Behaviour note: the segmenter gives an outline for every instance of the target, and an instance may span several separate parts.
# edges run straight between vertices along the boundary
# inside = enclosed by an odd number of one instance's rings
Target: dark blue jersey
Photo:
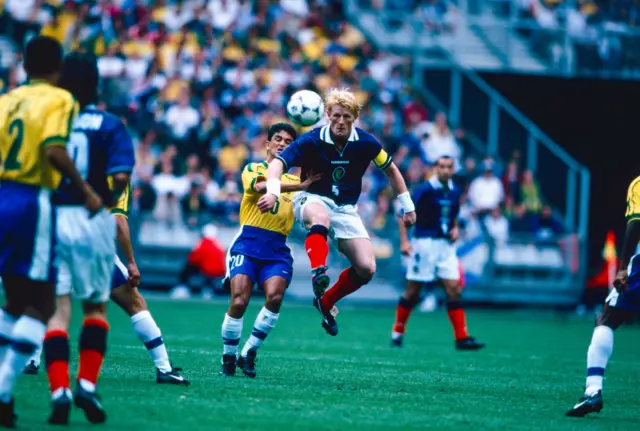
[[[355,205],[361,193],[362,179],[372,160],[381,169],[388,167],[392,161],[390,156],[385,152],[380,143],[374,136],[359,128],[353,127],[347,142],[341,151],[336,147],[330,135],[329,125],[309,131],[302,135],[282,152],[277,158],[283,162],[286,172],[293,167],[302,167],[301,181],[311,174],[322,174],[322,178],[314,183],[309,187],[308,192],[329,198],[339,205]]]
[[[454,226],[460,210],[460,205],[461,191],[450,180],[446,186],[440,183],[435,175],[416,189],[413,194],[412,198],[416,207],[416,216],[417,218],[413,235],[416,238],[423,238],[427,237],[436,238],[446,238]]]
[[[118,173],[131,173],[134,167],[135,159],[133,145],[131,138],[120,119],[112,114],[99,110],[91,105],[83,109],[75,120],[67,147],[68,152],[80,174],[98,194],[106,205],[111,205],[115,200],[110,188],[108,176]],[[60,205],[83,205],[84,201],[72,186],[69,179],[64,178],[54,196],[54,202]]]

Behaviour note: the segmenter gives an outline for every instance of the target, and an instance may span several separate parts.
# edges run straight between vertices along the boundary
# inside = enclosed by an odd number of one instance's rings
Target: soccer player
[[[265,162],[247,164],[242,173],[244,194],[240,210],[241,230],[229,249],[228,258],[228,276],[231,292],[231,303],[223,321],[222,328],[223,354],[220,375],[227,376],[235,375],[237,364],[246,376],[256,377],[255,360],[257,351],[277,322],[284,293],[291,280],[293,269],[293,259],[286,240],[292,228],[294,220],[292,205],[293,192],[307,189],[318,177],[310,176],[303,184],[298,177],[287,174],[282,175],[282,194],[269,212],[262,212],[255,206],[258,199],[266,190],[265,180],[268,166],[296,138],[296,130],[288,124],[278,123],[271,126],[268,132],[266,144],[267,158]],[[237,357],[244,316],[251,294],[252,288],[256,284],[265,291],[265,304],[256,318],[251,335]]]
[[[71,292],[83,302],[84,319],[79,340],[79,363],[76,388],[73,397],[74,404],[83,410],[88,421],[92,423],[103,423],[106,419],[106,414],[96,394],[96,387],[105,354],[109,328],[106,315],[106,306],[109,299],[115,258],[116,223],[112,214],[105,210],[91,218],[79,205],[79,198],[68,186],[68,182],[63,181],[54,196],[58,209],[59,224],[57,234],[60,245],[60,272],[57,285],[57,310],[49,322],[44,343],[45,361],[51,390],[52,412],[48,422],[52,424],[68,424],[72,399],[69,369],[70,352],[68,331],[71,312]],[[134,154],[132,142],[119,118],[95,108],[92,104],[96,101],[99,78],[96,59],[92,55],[75,52],[65,58],[59,85],[73,93],[82,109],[74,122],[68,149],[82,175],[97,191],[105,202],[112,203],[121,195],[129,183],[134,164]]]
[[[628,189],[626,214],[627,225],[620,258],[620,266],[614,281],[614,288],[607,297],[603,308],[596,320],[595,327],[587,354],[587,374],[584,395],[579,400],[565,415],[574,417],[582,417],[593,412],[600,412],[603,407],[602,389],[605,370],[609,359],[613,351],[614,331],[624,323],[640,316],[640,254],[634,254],[640,239],[640,177],[636,177]]]
[[[327,95],[325,103],[327,118],[331,124],[309,131],[301,136],[269,165],[266,186],[266,193],[258,202],[258,208],[263,212],[272,210],[278,201],[281,191],[280,177],[283,171],[299,165],[302,169],[302,180],[312,171],[323,176],[310,186],[308,190],[297,194],[294,200],[294,213],[308,231],[305,248],[310,259],[314,297],[314,305],[322,315],[322,326],[332,337],[338,334],[337,323],[331,311],[337,301],[359,289],[370,281],[376,270],[374,251],[368,234],[356,210],[356,205],[361,189],[363,175],[372,161],[387,175],[404,210],[403,220],[407,227],[412,225],[416,220],[415,208],[401,173],[375,137],[354,125],[359,115],[361,107],[352,93],[344,89],[332,89]],[[328,290],[327,259],[329,250],[327,240],[330,228],[341,252],[350,260],[351,266],[340,274],[338,281]]]
[[[149,311],[145,300],[140,293],[137,287],[140,280],[140,273],[136,264],[130,237],[130,233],[127,219],[130,205],[131,189],[129,184],[110,212],[115,216],[117,229],[117,241],[127,260],[127,265],[123,264],[116,255],[113,271],[111,298],[131,319],[134,331],[146,348],[156,367],[156,383],[161,384],[176,384],[189,386],[190,382],[179,374],[181,370],[171,365],[161,332]],[[40,347],[29,360],[24,370],[25,374],[37,374],[40,362],[41,349]],[[123,142],[127,139],[129,135],[120,137]]]
[[[47,322],[53,313],[56,272],[54,265],[56,217],[50,193],[60,184],[61,174],[69,179],[70,187],[78,197],[79,204],[94,214],[102,207],[102,200],[85,182],[65,150],[71,130],[71,124],[78,112],[78,106],[70,92],[55,87],[62,65],[62,46],[52,38],[36,37],[27,44],[25,55],[25,67],[30,83],[0,97],[0,275],[3,280],[6,302],[0,313],[0,427],[14,427],[16,420],[13,402],[13,390],[26,360],[43,340]]]
[[[453,243],[459,238],[458,219],[461,191],[454,185],[452,180],[454,161],[450,156],[442,156],[435,163],[435,172],[426,183],[417,188],[413,196],[416,207],[417,218],[412,240],[408,239],[408,232],[403,223],[398,222],[401,241],[401,251],[409,256],[406,276],[407,288],[400,298],[396,312],[396,318],[392,333],[392,346],[402,346],[407,321],[414,306],[418,304],[421,290],[426,285],[438,280],[443,286],[447,296],[447,312],[454,331],[455,345],[458,350],[479,350],[485,346],[468,335],[465,314],[460,302],[461,289],[459,263]]]

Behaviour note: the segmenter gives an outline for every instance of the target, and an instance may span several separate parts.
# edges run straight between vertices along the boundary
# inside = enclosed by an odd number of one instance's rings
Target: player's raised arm
[[[631,259],[635,252],[637,246],[640,241],[640,177],[634,180],[630,186],[628,191],[626,216],[627,220],[627,225],[620,258],[620,264],[618,272],[614,281],[614,286],[620,291],[626,290],[628,281],[627,268]]]

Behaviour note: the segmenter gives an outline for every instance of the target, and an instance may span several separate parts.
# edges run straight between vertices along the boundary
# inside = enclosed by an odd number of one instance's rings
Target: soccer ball
[[[319,122],[324,112],[324,104],[322,98],[315,92],[308,90],[301,90],[292,95],[287,104],[287,113],[289,118],[297,125],[305,127],[311,126]]]

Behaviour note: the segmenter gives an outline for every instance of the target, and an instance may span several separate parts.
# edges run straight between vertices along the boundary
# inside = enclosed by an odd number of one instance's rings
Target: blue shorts
[[[10,181],[1,181],[0,186],[0,276],[18,276],[27,278],[32,280],[55,283],[57,275],[57,271],[55,266],[56,220],[56,215],[51,202],[51,194],[49,190]]]
[[[233,279],[236,275],[243,274],[248,276],[258,287],[262,288],[265,281],[274,276],[279,276],[285,279],[288,287],[291,280],[293,271],[293,267],[291,262],[280,260],[264,260],[251,257],[236,253],[231,253],[229,263],[229,279]]]
[[[123,285],[128,282],[128,275],[127,270],[123,263],[122,263],[118,257],[116,257],[116,262],[114,266],[112,280],[111,289],[114,289]]]
[[[612,289],[605,302],[608,305],[612,307],[632,311],[636,311],[640,312],[640,255],[634,255],[631,260],[628,267],[628,290],[624,292],[620,293],[615,289]]]

